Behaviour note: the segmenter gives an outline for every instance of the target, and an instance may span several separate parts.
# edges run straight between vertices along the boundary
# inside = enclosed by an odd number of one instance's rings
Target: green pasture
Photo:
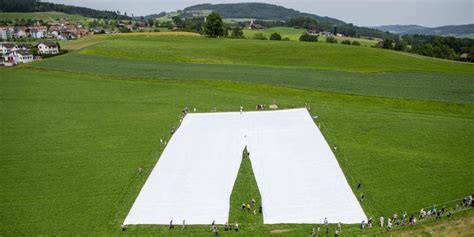
[[[58,19],[66,19],[76,21],[84,21],[88,19],[89,18],[79,15],[69,14],[61,12],[30,12],[26,13],[18,12],[0,12],[0,20],[6,20],[25,19],[49,21],[55,21]]]
[[[474,68],[472,64],[426,58],[420,58],[403,55],[393,51],[373,48],[357,47],[344,45],[322,44],[307,42],[294,42],[290,41],[282,42],[254,40],[228,39],[211,39],[203,37],[172,37],[135,35],[136,36],[102,36],[105,38],[114,40],[106,40],[102,43],[87,48],[78,53],[88,55],[114,57],[124,59],[158,61],[167,62],[182,62],[216,64],[237,64],[267,66],[306,68],[353,72],[378,72],[401,71],[432,72],[450,72],[474,75]]]
[[[474,73],[472,65],[424,58],[417,58],[382,50],[335,45],[294,42],[265,42],[252,40],[208,39],[201,37],[132,36],[103,36],[78,40],[77,44],[87,44],[69,54],[12,68],[0,68],[0,122],[2,126],[0,140],[0,187],[0,236],[49,235],[103,235],[211,236],[210,225],[192,226],[180,231],[180,225],[171,231],[165,226],[131,226],[122,234],[119,227],[164,148],[158,140],[170,138],[170,128],[178,125],[181,109],[187,107],[203,112],[216,108],[220,111],[236,111],[242,106],[251,111],[258,104],[278,104],[279,108],[295,108],[310,104],[312,115],[319,115],[322,132],[329,144],[337,143],[336,157],[355,195],[365,194],[365,201],[361,203],[367,215],[376,218],[406,211],[410,213],[438,204],[452,208],[463,197],[473,192],[472,164],[474,122],[473,87]],[[224,232],[220,225],[220,235],[265,236],[309,236],[316,225],[263,225],[261,216],[239,211],[241,204],[259,196],[249,160],[244,156],[231,198],[230,221],[239,223],[239,234]],[[364,235],[389,234],[375,227],[361,232],[356,225],[343,225],[343,235]],[[472,210],[456,212],[455,218],[472,218]],[[419,231],[413,227],[401,227],[398,231]],[[362,190],[354,188],[359,181],[363,183]],[[138,167],[144,167],[144,173],[138,174]],[[330,233],[334,234],[335,226],[331,224]],[[428,221],[427,226],[435,225],[435,221]]]
[[[297,29],[289,27],[274,27],[272,28],[268,28],[261,30],[243,30],[245,38],[251,38],[257,33],[263,33],[268,39],[272,33],[276,33],[280,34],[283,38],[288,37],[292,41],[299,41],[300,36],[305,32],[305,29]],[[374,45],[379,41],[362,38],[358,38],[342,36],[334,36],[339,42],[343,40],[358,41],[360,42],[362,46],[366,46],[369,47]],[[327,37],[321,36],[318,39],[319,42],[325,42],[326,38]]]
[[[473,77],[466,74],[406,72],[388,72],[366,73],[334,71],[305,68],[283,68],[264,66],[226,64],[212,64],[173,62],[160,62],[141,60],[123,59],[117,58],[78,54],[73,53],[31,65],[38,68],[58,69],[73,72],[84,72],[101,75],[112,75],[129,79],[138,79],[142,78],[157,79],[204,80],[225,80],[246,82],[324,91],[363,95],[430,100],[464,103],[472,103],[474,99],[472,95],[474,88]]]
[[[273,28],[269,28],[261,30],[247,30],[249,29],[243,30],[245,38],[252,38],[254,34],[259,33],[263,33],[267,38],[268,39],[269,38],[271,34],[276,33],[280,34],[283,38],[287,37],[291,40],[294,41],[298,41],[300,36],[306,31],[303,29],[298,29],[287,27],[275,27]]]

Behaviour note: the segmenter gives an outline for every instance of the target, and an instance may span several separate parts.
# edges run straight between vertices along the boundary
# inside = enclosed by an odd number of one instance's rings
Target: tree
[[[243,38],[244,36],[244,34],[241,28],[240,27],[236,27],[232,30],[231,35],[231,37],[234,38]]]
[[[318,41],[318,37],[319,36],[315,35],[304,34],[300,36],[299,41],[310,42],[316,42]]]
[[[210,14],[206,17],[205,32],[208,36],[212,37],[216,37],[223,36],[225,32],[224,24],[221,17],[218,13],[214,12]]]
[[[352,41],[352,45],[355,46],[361,46],[360,42],[358,41]]]
[[[405,41],[401,40],[397,40],[394,47],[394,50],[401,51],[405,51],[407,47],[407,43]]]
[[[182,28],[184,24],[183,25],[183,20],[178,16],[174,16],[173,18],[172,16],[172,21],[175,26],[179,29],[181,29]]]
[[[329,43],[337,43],[338,42],[336,38],[331,36],[330,36],[326,38],[326,42]]]
[[[351,45],[351,41],[349,40],[343,40],[342,39],[341,44],[350,45]]]
[[[385,49],[393,49],[393,43],[394,41],[392,39],[386,38],[382,41],[381,47]]]
[[[149,27],[153,27],[154,25],[154,20],[152,19],[148,19],[148,25]]]
[[[282,40],[282,39],[281,35],[275,32],[276,33],[271,34],[270,36],[270,40]]]

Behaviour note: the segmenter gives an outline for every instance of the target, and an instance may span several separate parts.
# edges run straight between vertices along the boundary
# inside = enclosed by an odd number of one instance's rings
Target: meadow
[[[299,41],[300,36],[305,32],[305,29],[299,29],[288,27],[271,27],[273,28],[268,28],[260,30],[243,30],[245,38],[251,38],[257,33],[263,33],[268,40],[271,34],[276,33],[280,34],[283,38],[287,37],[291,41]],[[369,47],[374,45],[379,41],[364,38],[360,38],[341,36],[334,36],[339,42],[343,40],[358,41],[361,43],[361,46]],[[318,43],[325,43],[326,37],[321,35],[318,39]]]
[[[319,116],[322,131],[329,144],[338,144],[336,156],[355,195],[365,194],[365,199],[361,204],[367,215],[375,218],[405,211],[412,213],[434,205],[451,207],[473,191],[472,165],[474,121],[473,88],[474,73],[472,65],[403,55],[377,49],[361,48],[337,45],[290,42],[265,42],[250,40],[209,39],[201,37],[174,37],[155,34],[104,36],[82,39],[70,44],[85,45],[68,54],[16,67],[0,69],[0,122],[2,126],[0,180],[0,236],[36,235],[119,235],[121,224],[163,149],[159,139],[169,139],[171,127],[178,125],[182,107],[188,107],[203,112],[216,108],[220,111],[236,111],[241,106],[252,111],[256,104],[278,104],[279,108],[311,107],[311,114]],[[246,236],[309,236],[314,225],[262,225],[261,216],[246,215],[239,210],[241,203],[259,196],[249,160],[244,157],[231,198],[230,222],[238,221],[241,229],[238,234]],[[185,230],[168,230],[166,226],[129,226],[126,235],[210,236],[209,226],[190,226]],[[343,229],[347,235],[371,235],[388,233],[377,228],[360,231],[357,225],[344,225]],[[472,217],[472,210],[456,213],[453,222]],[[422,227],[401,227],[399,231],[427,231]],[[426,229],[438,223],[429,220]],[[362,190],[355,189],[358,182],[363,183]],[[144,173],[138,174],[138,167],[144,167]],[[236,235],[221,230],[221,235]],[[472,234],[472,228],[460,227]]]

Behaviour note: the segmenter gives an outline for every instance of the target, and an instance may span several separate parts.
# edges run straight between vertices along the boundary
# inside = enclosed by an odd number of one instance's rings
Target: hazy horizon
[[[169,12],[179,10],[189,6],[205,3],[211,3],[215,4],[222,3],[251,2],[264,2],[283,6],[288,8],[292,8],[299,11],[324,16],[328,16],[361,26],[369,26],[392,25],[400,24],[403,25],[413,24],[431,27],[450,25],[470,24],[474,23],[474,1],[468,0],[455,0],[451,1],[435,0],[366,0],[359,1],[349,0],[298,0],[294,1],[284,0],[265,0],[261,1],[249,0],[238,1],[234,0],[185,0],[181,1],[165,0],[134,0],[132,4],[130,0],[44,0],[48,2],[60,3],[93,8],[103,10],[111,10],[125,12],[129,15],[140,16],[159,13],[163,11]]]

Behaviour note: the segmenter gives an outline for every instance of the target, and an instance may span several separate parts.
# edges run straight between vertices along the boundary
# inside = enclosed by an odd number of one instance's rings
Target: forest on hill
[[[49,12],[53,11],[66,13],[71,14],[75,14],[93,18],[109,19],[120,20],[128,20],[132,19],[126,15],[126,12],[123,16],[119,11],[110,11],[98,10],[84,7],[80,7],[68,5],[51,3],[46,2],[42,2],[38,0],[23,0],[19,1],[11,0],[0,0],[0,12]]]

